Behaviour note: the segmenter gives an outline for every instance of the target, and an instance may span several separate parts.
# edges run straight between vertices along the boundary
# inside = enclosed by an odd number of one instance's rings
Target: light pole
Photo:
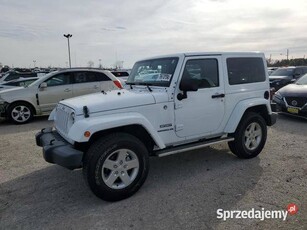
[[[64,34],[63,36],[67,38],[68,40],[68,47],[69,61],[69,66],[71,69],[71,60],[70,51],[70,47],[69,38],[73,37],[72,36],[72,34]]]
[[[34,69],[36,66],[36,60],[33,60],[34,65]]]
[[[101,61],[101,59],[99,59],[99,68],[102,68]]]

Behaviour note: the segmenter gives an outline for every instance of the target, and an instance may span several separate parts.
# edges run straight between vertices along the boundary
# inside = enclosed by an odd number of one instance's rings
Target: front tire
[[[258,114],[253,112],[249,112],[244,116],[238,126],[234,135],[235,140],[228,143],[229,148],[234,154],[240,158],[244,158],[247,159],[255,157],[261,152],[265,144],[267,136],[267,128],[266,123],[262,116]]]
[[[84,159],[83,172],[86,180],[90,188],[95,195],[100,198],[107,201],[118,201],[129,197],[136,193],[143,184],[148,174],[149,168],[149,155],[146,147],[140,140],[130,134],[120,133],[116,133],[101,138],[90,147]]]
[[[18,103],[13,103],[13,104],[9,106],[7,114],[10,121],[11,121],[16,124],[23,124],[27,123],[32,120],[33,116],[33,112],[34,113],[32,108],[28,103],[20,102],[16,102]]]

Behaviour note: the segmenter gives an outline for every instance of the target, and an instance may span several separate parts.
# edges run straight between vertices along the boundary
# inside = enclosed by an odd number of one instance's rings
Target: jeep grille
[[[70,127],[73,124],[71,123],[73,122],[69,121],[71,112],[72,112],[70,108],[67,107],[62,105],[58,105],[57,109],[56,114],[55,126],[58,131],[62,134],[63,134],[67,135]]]

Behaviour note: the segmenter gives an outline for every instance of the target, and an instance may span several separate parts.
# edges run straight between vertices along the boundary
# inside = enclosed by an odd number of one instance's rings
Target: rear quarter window
[[[244,84],[258,82],[263,82],[266,80],[266,76],[264,67],[263,60],[262,58],[254,57],[251,57],[247,58],[227,58],[226,63],[227,61],[228,78],[230,86],[231,85]]]
[[[111,81],[111,80],[108,76],[103,73],[95,73],[97,81]]]

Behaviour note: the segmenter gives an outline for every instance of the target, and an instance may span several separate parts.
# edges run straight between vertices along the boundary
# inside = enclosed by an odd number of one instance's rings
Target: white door
[[[37,98],[42,112],[48,112],[52,110],[56,105],[59,101],[70,98],[72,97],[72,93],[71,74],[69,73],[62,73],[53,76],[49,78],[49,79],[45,81],[47,84],[47,88],[40,89],[39,87],[38,92],[38,98]]]
[[[175,103],[175,112],[176,134],[180,137],[198,136],[214,134],[220,132],[219,129],[224,117],[225,104],[224,83],[222,78],[223,74],[221,63],[221,56],[207,56],[203,57],[197,56],[199,57],[192,57],[186,58],[184,68],[181,74],[182,78],[192,79],[199,85],[197,91],[191,91],[187,92],[187,98],[179,100],[176,96]],[[178,88],[177,94],[181,92]]]

